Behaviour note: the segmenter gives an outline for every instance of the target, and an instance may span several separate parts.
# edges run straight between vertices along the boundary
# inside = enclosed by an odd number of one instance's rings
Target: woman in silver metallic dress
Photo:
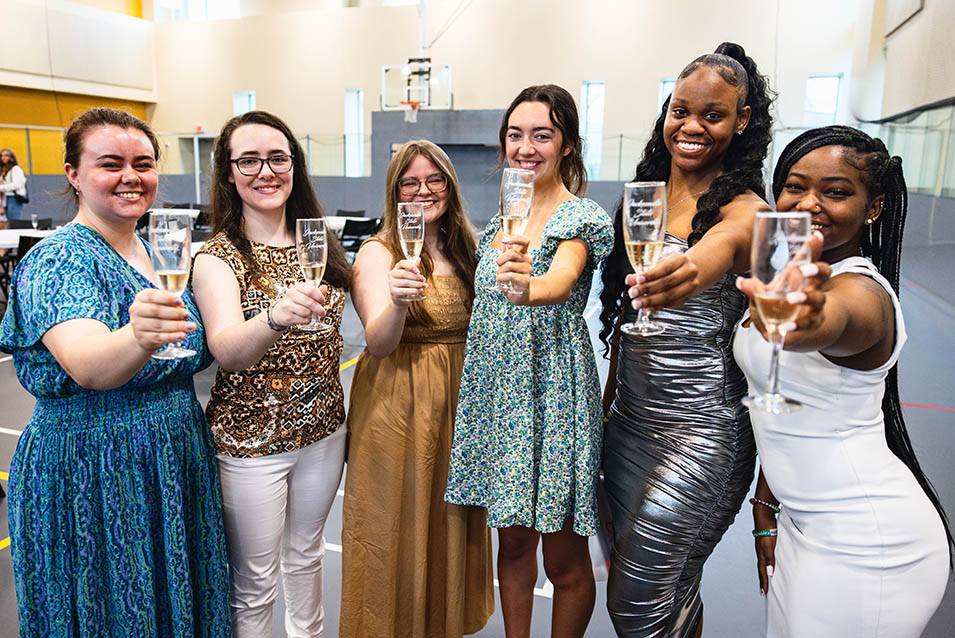
[[[621,207],[615,213],[615,247],[604,265],[600,337],[611,350],[611,368],[603,403],[608,412],[603,466],[613,525],[613,548],[606,603],[617,633],[622,636],[683,637],[702,633],[702,604],[699,591],[703,564],[738,512],[754,475],[755,449],[748,413],[740,402],[747,385],[732,357],[732,332],[747,304],[734,285],[735,274],[747,271],[754,212],[766,208],[762,166],[771,137],[770,97],[766,82],[740,46],[724,42],[713,54],[697,58],[681,72],[671,96],[664,104],[634,179],[666,181],[669,207],[666,242],[667,254],[637,281],[626,259],[621,232]],[[650,338],[620,334],[619,323],[632,320],[636,312],[652,310],[666,332]]]

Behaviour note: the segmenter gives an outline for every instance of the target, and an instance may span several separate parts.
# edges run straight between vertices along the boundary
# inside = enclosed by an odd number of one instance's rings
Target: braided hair
[[[882,212],[871,225],[863,226],[862,251],[889,282],[894,292],[898,295],[903,231],[907,209],[907,191],[900,157],[890,155],[882,141],[854,128],[845,126],[829,126],[804,132],[787,145],[780,156],[773,175],[772,187],[774,198],[778,199],[793,165],[808,153],[823,146],[839,146],[846,149],[845,161],[860,171],[867,191],[867,206],[879,196],[883,196]],[[933,486],[920,467],[907,432],[902,413],[898,385],[898,362],[887,373],[882,406],[885,422],[885,436],[889,448],[910,470],[940,515],[951,548],[953,540],[948,520]]]
[[[759,73],[755,63],[738,44],[725,42],[719,45],[714,53],[698,57],[683,69],[678,79],[684,79],[702,66],[714,68],[726,82],[739,90],[737,111],[749,106],[751,110],[749,123],[740,136],[735,134],[723,157],[724,172],[716,178],[698,199],[688,242],[691,247],[715,224],[721,208],[749,189],[765,200],[765,184],[763,176],[763,166],[772,136],[770,107],[775,94],[769,89],[767,78]],[[603,307],[600,317],[602,326],[599,336],[604,345],[604,357],[608,356],[610,340],[617,320],[623,309],[626,276],[632,269],[626,257],[622,233],[622,198],[617,205],[614,217],[614,247],[604,263],[601,278],[604,286],[600,296]],[[641,159],[637,166],[634,181],[669,181],[671,167],[671,156],[665,145],[663,129],[670,103],[669,96],[663,105]]]

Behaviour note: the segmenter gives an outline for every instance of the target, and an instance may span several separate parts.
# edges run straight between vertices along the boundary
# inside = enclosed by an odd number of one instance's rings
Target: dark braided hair
[[[810,152],[824,146],[839,146],[846,149],[845,161],[861,171],[869,205],[879,196],[883,196],[882,212],[872,224],[863,227],[862,244],[863,255],[869,258],[898,295],[903,231],[907,209],[907,191],[900,157],[890,155],[882,141],[854,128],[843,126],[829,126],[804,132],[787,145],[780,156],[773,175],[772,189],[775,199],[779,198],[791,169],[796,162]],[[885,436],[889,448],[911,471],[941,517],[950,546],[950,563],[953,540],[948,520],[935,491],[919,464],[909,438],[902,414],[898,385],[898,362],[887,373],[882,406],[885,422]]]
[[[714,53],[698,57],[683,69],[678,79],[684,79],[702,66],[713,67],[727,83],[739,90],[738,111],[748,105],[751,110],[749,122],[741,135],[734,135],[723,157],[724,171],[698,199],[688,243],[691,247],[714,225],[721,208],[737,196],[750,190],[765,199],[765,184],[763,176],[763,166],[772,137],[770,108],[774,95],[768,86],[767,78],[759,73],[755,63],[737,43],[721,43]],[[624,304],[625,276],[633,271],[626,257],[622,233],[622,198],[614,214],[614,247],[604,263],[601,277],[603,284],[600,340],[604,343],[604,356],[608,356],[610,339]],[[665,145],[663,130],[670,103],[669,96],[663,105],[636,171],[634,181],[669,181],[671,167],[671,156]]]

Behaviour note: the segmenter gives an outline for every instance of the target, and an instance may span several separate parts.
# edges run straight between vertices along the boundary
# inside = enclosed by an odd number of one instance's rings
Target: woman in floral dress
[[[593,610],[595,589],[586,538],[597,530],[594,483],[600,459],[602,428],[598,379],[588,330],[582,315],[590,290],[593,273],[613,244],[610,218],[595,202],[579,197],[586,185],[576,109],[572,97],[560,86],[530,86],[517,96],[505,113],[500,131],[501,162],[535,172],[534,202],[524,236],[502,236],[498,217],[491,220],[479,245],[475,287],[477,293],[469,329],[446,498],[451,503],[486,507],[489,525],[499,530],[498,572],[505,628],[509,636],[528,634],[537,572],[537,545],[542,541],[545,572],[554,586],[553,635],[582,636]],[[515,292],[502,294],[488,290],[497,281],[511,283]]]

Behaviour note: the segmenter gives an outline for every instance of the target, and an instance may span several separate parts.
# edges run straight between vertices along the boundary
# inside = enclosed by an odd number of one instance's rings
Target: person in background
[[[808,212],[822,244],[820,261],[802,266],[812,285],[788,297],[802,312],[787,332],[780,360],[780,393],[803,404],[799,410],[786,415],[752,410],[752,421],[760,456],[760,472],[753,506],[760,591],[768,596],[767,637],[849,635],[864,638],[902,638],[920,636],[943,598],[950,572],[951,533],[939,499],[916,459],[899,405],[898,358],[907,337],[898,296],[902,238],[908,201],[900,157],[890,156],[883,142],[851,127],[833,126],[803,132],[782,151],[772,179],[777,210]],[[750,317],[738,327],[733,351],[752,389],[764,387],[771,353],[765,330],[751,302]],[[752,297],[758,290],[754,279],[740,279],[740,287]]]
[[[78,117],[65,133],[65,172],[78,209],[74,221],[33,247],[19,262],[0,332],[0,349],[12,354],[19,381],[37,399],[33,415],[20,437],[10,471],[9,522],[21,638],[132,636],[227,638],[230,634],[228,600],[229,580],[219,487],[209,432],[193,386],[193,374],[211,364],[192,294],[187,290],[180,298],[159,289],[147,246],[133,231],[156,197],[160,144],[149,126],[126,112],[94,107]],[[155,350],[182,339],[196,356],[169,361],[150,358]]]
[[[15,155],[11,149],[5,148],[0,151],[0,218],[21,220],[24,203],[17,197],[25,198],[27,194],[26,187],[26,179],[23,169],[19,166]]]
[[[295,245],[296,219],[323,217],[309,178],[303,150],[286,124],[270,113],[254,111],[229,119],[216,139],[212,185],[213,237],[206,242],[195,259],[193,287],[207,332],[208,345],[220,365],[206,410],[217,452],[232,581],[231,598],[233,630],[236,638],[272,636],[272,610],[281,570],[286,601],[285,628],[289,636],[320,636],[323,630],[322,569],[324,550],[324,524],[340,482],[345,448],[344,403],[338,367],[343,345],[339,328],[351,271],[336,237],[329,233],[327,265],[322,290],[305,282]],[[309,321],[314,313],[324,317],[331,329],[324,332],[303,331],[294,327]]]
[[[762,169],[771,137],[770,92],[754,61],[737,44],[723,43],[711,54],[699,57],[681,71],[671,96],[664,104],[635,175],[635,181],[666,181],[668,211],[665,244],[668,253],[637,280],[625,255],[621,205],[616,210],[614,248],[604,265],[600,338],[611,347],[611,367],[603,399],[607,415],[603,472],[613,524],[613,546],[606,602],[616,631],[622,636],[684,637],[701,635],[703,614],[700,587],[703,565],[738,512],[754,476],[755,446],[746,408],[740,403],[747,386],[730,353],[733,328],[746,308],[745,297],[734,287],[734,274],[749,270],[751,234],[756,211],[767,208]],[[656,310],[652,320],[666,327],[664,333],[649,337],[621,335],[620,321],[632,321],[642,310]]]
[[[387,172],[384,220],[382,231],[362,246],[354,263],[353,302],[365,328],[366,348],[355,367],[350,398],[348,463],[343,510],[343,576],[340,636],[451,638],[480,631],[493,611],[494,598],[490,535],[483,508],[448,504],[444,499],[468,322],[474,297],[475,238],[464,209],[457,177],[448,155],[432,142],[420,140],[404,143],[393,155]],[[399,202],[422,202],[424,215],[424,246],[418,263],[406,260],[400,246],[397,216]],[[427,297],[420,302],[407,299],[423,290]]]
[[[595,603],[595,586],[587,539],[597,530],[595,483],[600,461],[602,430],[598,377],[588,329],[583,316],[594,272],[613,245],[610,219],[598,204],[581,196],[587,188],[577,110],[570,93],[556,85],[529,86],[514,99],[504,114],[499,132],[500,163],[534,172],[534,197],[524,235],[504,236],[499,215],[490,220],[479,246],[475,281],[476,297],[468,335],[446,498],[450,503],[486,507],[489,525],[499,530],[498,574],[505,631],[509,637],[529,636],[537,571],[537,547],[542,544],[545,573],[554,586],[551,636],[584,636]],[[493,292],[488,288],[497,282],[511,284],[511,293]]]

